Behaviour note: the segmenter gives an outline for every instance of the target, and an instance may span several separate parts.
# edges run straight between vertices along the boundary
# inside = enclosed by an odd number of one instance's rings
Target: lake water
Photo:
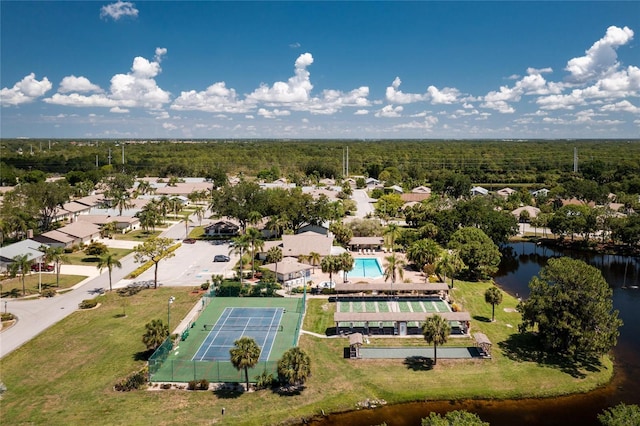
[[[515,243],[507,246],[500,269],[495,279],[499,286],[511,294],[525,298],[529,293],[528,282],[551,257],[568,256],[581,259],[600,269],[613,290],[613,303],[624,323],[614,353],[616,369],[614,380],[605,387],[585,394],[549,399],[508,400],[502,401],[446,401],[403,404],[330,416],[312,424],[361,426],[378,424],[385,422],[390,426],[419,426],[421,418],[426,417],[432,410],[441,413],[461,408],[476,413],[485,421],[489,421],[492,426],[535,426],[540,425],[561,426],[577,424],[585,426],[599,426],[596,415],[606,408],[621,402],[640,405],[640,338],[640,288],[640,262],[637,258],[566,251],[559,251],[529,243]]]

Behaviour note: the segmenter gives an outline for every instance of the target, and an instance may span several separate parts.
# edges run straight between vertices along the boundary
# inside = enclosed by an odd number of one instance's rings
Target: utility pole
[[[111,157],[112,159],[111,152],[111,148],[109,148],[108,151],[108,164],[111,165]]]
[[[98,160],[98,154],[96,154],[96,161],[95,163],[97,169],[99,167]]]
[[[573,172],[576,173],[578,172],[578,154],[577,147],[574,147],[574,156],[573,161],[574,163],[573,168]]]
[[[124,142],[122,145],[122,172],[125,173],[125,159],[124,146]]]

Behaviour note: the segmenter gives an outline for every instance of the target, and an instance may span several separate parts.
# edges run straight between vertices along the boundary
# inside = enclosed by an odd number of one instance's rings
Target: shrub
[[[166,383],[162,384],[161,388],[165,390],[167,390],[171,388],[173,386],[169,383]]]
[[[206,282],[201,284],[200,287],[203,290],[208,290],[210,286],[210,285],[209,281]]]
[[[9,321],[14,319],[16,317],[11,313],[1,313],[0,316],[0,320],[3,321]]]
[[[97,307],[98,301],[95,299],[85,299],[79,304],[79,308],[82,309],[90,309],[95,307],[96,305]]]
[[[42,289],[41,295],[48,298],[56,296],[57,293],[55,289],[44,289],[43,291]]]
[[[209,388],[210,383],[209,382],[207,379],[201,379],[198,384],[198,387],[196,387],[200,390],[208,390]]]
[[[275,383],[275,379],[273,375],[274,374],[267,373],[266,370],[259,375],[255,377],[256,381],[256,389],[260,390],[261,389],[266,389],[273,386]]]
[[[190,390],[196,390],[197,386],[198,386],[198,382],[196,380],[192,380],[188,382],[187,389]]]
[[[129,376],[116,384],[113,388],[117,391],[122,391],[122,392],[135,390],[139,389],[146,383],[147,371],[147,367],[144,367],[143,369]]]

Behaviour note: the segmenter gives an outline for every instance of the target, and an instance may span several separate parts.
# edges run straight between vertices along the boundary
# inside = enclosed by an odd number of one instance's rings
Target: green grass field
[[[90,256],[81,251],[79,251],[74,253],[66,254],[68,261],[64,262],[66,264],[86,266],[96,266],[99,261],[99,256]],[[125,256],[134,250],[127,249],[109,248],[109,252],[115,256],[117,260],[121,259]]]
[[[113,390],[114,384],[145,365],[145,348],[141,340],[145,324],[153,319],[167,319],[167,297],[173,295],[177,298],[171,308],[172,318],[182,318],[200,298],[189,289],[165,288],[143,291],[127,299],[114,294],[100,296],[101,306],[95,310],[75,312],[4,358],[0,359],[0,380],[8,387],[2,398],[2,424],[35,424],[62,425],[90,423],[94,425],[146,425],[150,423],[162,425],[195,424],[255,425],[296,424],[323,411],[328,413],[355,409],[358,402],[367,399],[384,399],[391,403],[431,400],[455,400],[469,398],[499,398],[547,397],[588,391],[609,382],[614,368],[609,357],[603,357],[601,365],[591,371],[585,370],[573,371],[562,365],[546,364],[535,359],[517,358],[508,350],[515,340],[519,314],[503,310],[515,307],[516,300],[505,294],[504,303],[496,308],[496,322],[488,322],[492,307],[485,303],[483,296],[488,284],[455,282],[454,299],[473,315],[472,330],[485,332],[494,344],[493,360],[442,360],[432,369],[413,369],[401,360],[349,360],[342,356],[347,340],[341,337],[328,339],[302,335],[299,346],[311,356],[312,374],[299,394],[284,396],[268,390],[238,394],[198,391],[152,389],[121,393]],[[323,299],[310,299],[303,329],[322,333],[332,327],[335,304]],[[374,346],[425,345],[423,339],[380,339],[370,341]],[[463,345],[472,343],[450,339],[447,345]],[[220,412],[222,407],[227,409],[223,420]]]
[[[41,288],[44,289],[52,288],[56,290],[61,290],[70,288],[87,278],[86,276],[76,275],[60,275],[58,287],[55,272],[43,272],[41,277],[42,281]],[[1,288],[0,293],[2,298],[9,297],[22,297],[22,283],[20,276],[13,278],[0,281]],[[25,287],[27,295],[38,294],[40,282],[40,278],[38,273],[32,273],[25,277]]]

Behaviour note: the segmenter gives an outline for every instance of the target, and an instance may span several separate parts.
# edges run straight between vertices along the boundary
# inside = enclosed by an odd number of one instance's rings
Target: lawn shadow
[[[474,319],[481,322],[491,322],[491,319],[483,316],[475,315],[474,314],[473,319]]]
[[[543,349],[539,340],[535,334],[531,332],[524,333],[515,333],[511,335],[504,341],[498,343],[498,346],[509,359],[520,362],[524,361],[536,363],[558,369],[565,373],[577,378],[586,378],[585,370],[588,372],[595,372],[600,371],[603,366],[599,359],[593,356],[580,356],[573,358],[554,353],[547,352]]]
[[[289,385],[291,386],[286,386],[274,387],[273,392],[281,396],[295,396],[300,395],[303,390],[306,389],[304,385],[297,386],[293,385]]]
[[[113,316],[113,318],[123,318],[127,317],[127,315],[123,313],[118,313]]]
[[[326,328],[325,333],[328,336],[334,336],[337,334],[337,330],[336,327],[328,327],[330,328]]]
[[[409,369],[416,371],[425,371],[433,369],[433,361],[431,358],[420,356],[411,356],[404,359],[404,365]]]
[[[96,256],[88,256],[81,259],[81,262],[88,263],[96,263],[100,261],[100,258]]]
[[[224,399],[234,399],[238,398],[243,395],[244,391],[239,387],[229,388],[225,387],[221,387],[213,391],[214,395],[215,395],[219,398]]]

